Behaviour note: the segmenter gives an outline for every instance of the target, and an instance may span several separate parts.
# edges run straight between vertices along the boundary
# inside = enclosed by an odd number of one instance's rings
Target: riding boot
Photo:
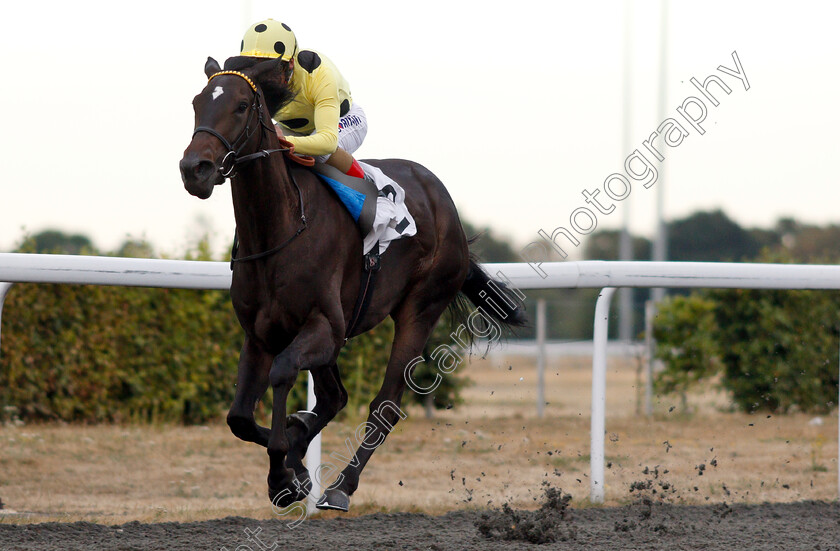
[[[364,171],[354,157],[350,153],[338,147],[335,152],[325,161],[328,165],[332,166],[344,173],[350,176],[361,178],[365,177]]]

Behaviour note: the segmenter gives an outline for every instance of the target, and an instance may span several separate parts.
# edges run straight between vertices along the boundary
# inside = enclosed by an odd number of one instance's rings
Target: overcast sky
[[[301,47],[319,50],[335,61],[350,83],[354,99],[368,112],[369,132],[358,158],[404,157],[423,163],[444,181],[464,217],[524,245],[543,231],[569,225],[570,214],[586,203],[581,191],[602,188],[607,175],[624,170],[624,159],[644,142],[690,96],[701,95],[689,80],[716,74],[732,89],[728,96],[712,85],[720,105],[709,108],[702,135],[693,128],[678,147],[661,146],[666,173],[650,190],[637,184],[609,215],[598,214],[598,229],[617,228],[627,212],[633,232],[651,236],[658,187],[664,190],[666,216],[678,218],[698,209],[722,208],[744,226],[768,226],[783,215],[818,224],[840,223],[840,193],[837,173],[840,79],[837,4],[828,2],[675,2],[668,6],[666,102],[659,108],[660,3],[522,1],[509,3],[478,1],[233,2],[229,0],[114,2],[28,2],[5,3],[0,21],[2,131],[0,135],[0,250],[11,250],[24,236],[50,227],[89,235],[102,250],[114,249],[128,237],[149,239],[161,253],[176,255],[207,230],[220,248],[230,241],[234,224],[228,184],[204,202],[184,191],[177,166],[194,128],[191,101],[207,82],[202,69],[208,54],[221,61],[237,52],[243,32],[252,22],[270,17],[286,22],[296,31]],[[716,68],[736,68],[731,53],[736,51],[751,88]],[[632,74],[629,96],[623,78],[626,57]],[[626,12],[630,14],[631,40],[624,38]],[[624,105],[630,114],[626,134]]]

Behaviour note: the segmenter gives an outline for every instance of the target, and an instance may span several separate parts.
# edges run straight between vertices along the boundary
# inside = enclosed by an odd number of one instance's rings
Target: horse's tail
[[[469,329],[467,333],[471,341],[477,336],[492,341],[504,334],[513,334],[513,327],[527,327],[529,323],[522,300],[524,296],[519,290],[510,288],[505,282],[491,277],[478,263],[476,257],[471,254],[468,274],[456,298],[450,306],[453,325],[461,324]],[[471,310],[469,303],[477,307]]]

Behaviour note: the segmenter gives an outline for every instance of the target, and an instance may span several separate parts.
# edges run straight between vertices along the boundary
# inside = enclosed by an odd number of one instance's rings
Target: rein
[[[236,167],[254,160],[268,157],[273,153],[290,151],[290,148],[262,149],[254,153],[242,156],[238,156],[257,130],[266,130],[273,133],[274,129],[266,125],[263,119],[262,110],[261,93],[252,80],[246,74],[236,71],[220,71],[209,77],[208,82],[217,76],[226,75],[235,75],[245,80],[254,92],[254,97],[245,127],[232,144],[220,133],[213,128],[205,126],[198,126],[193,133],[193,138],[200,132],[208,133],[214,136],[225,146],[228,151],[218,169],[224,178],[232,178],[236,175],[235,171]],[[239,258],[235,258],[238,251],[238,238],[235,233],[233,247],[231,253],[230,267],[232,271],[235,262],[244,262],[256,260],[270,256],[282,250],[307,228],[307,222],[304,210],[304,203],[301,189],[296,180],[286,161],[287,172],[298,194],[301,224],[295,233],[279,245],[266,251]],[[251,130],[252,117],[256,113],[259,125]],[[260,132],[260,144],[261,146],[264,134]]]

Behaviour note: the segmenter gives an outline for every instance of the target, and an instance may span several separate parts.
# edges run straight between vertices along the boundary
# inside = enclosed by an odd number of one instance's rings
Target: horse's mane
[[[288,62],[281,62],[273,72],[266,75],[261,78],[259,84],[262,89],[269,112],[272,116],[294,99],[295,93],[289,89],[288,85],[283,83],[287,81],[284,76],[288,69]],[[251,67],[267,60],[259,58],[243,56],[236,56],[227,59],[224,64],[224,70],[240,71]]]

